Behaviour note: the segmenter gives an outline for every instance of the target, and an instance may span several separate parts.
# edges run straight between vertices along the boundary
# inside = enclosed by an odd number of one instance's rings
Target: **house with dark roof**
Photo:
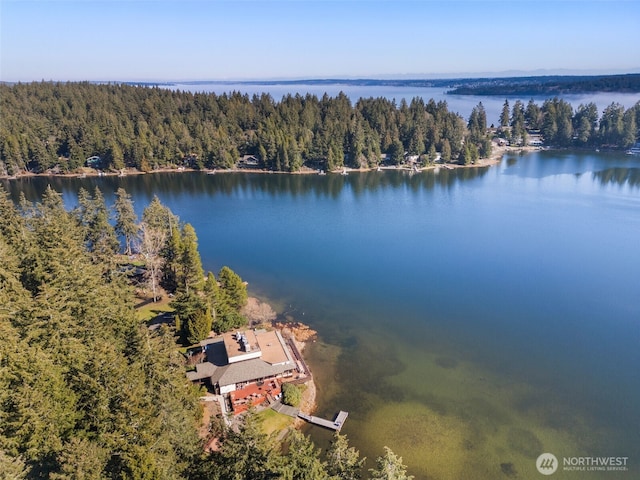
[[[259,168],[260,162],[259,158],[253,155],[244,155],[238,160],[237,164],[238,168]]]
[[[216,393],[224,395],[247,386],[252,383],[269,381],[275,379],[285,379],[293,377],[298,371],[298,365],[282,335],[278,331],[256,330],[246,330],[226,333],[201,342],[206,354],[206,360],[195,365],[195,371],[187,372],[187,376],[191,381],[208,382]]]
[[[92,168],[100,168],[102,165],[102,161],[101,157],[97,156],[91,156],[85,160],[85,166]]]

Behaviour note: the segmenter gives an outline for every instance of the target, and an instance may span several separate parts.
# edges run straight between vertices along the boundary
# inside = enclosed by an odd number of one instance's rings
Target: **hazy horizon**
[[[599,0],[581,3],[570,1],[387,1],[383,0],[321,1],[175,1],[1,0],[0,5],[0,80],[8,82],[67,81],[175,82],[194,81],[261,81],[319,79],[422,79],[554,75],[596,75],[640,72],[640,30],[636,28],[640,17],[640,3],[631,1]]]
[[[567,71],[563,70],[546,71],[548,70],[520,71],[444,73],[440,74],[384,74],[367,76],[353,75],[332,75],[308,77],[303,76],[289,77],[224,78],[205,78],[201,79],[181,78],[119,79],[80,79],[74,80],[56,79],[12,80],[0,80],[1,83],[57,82],[80,82],[85,81],[97,83],[107,82],[122,83],[151,83],[164,84],[219,83],[225,84],[242,83],[285,82],[300,83],[309,82],[370,81],[395,81],[444,80],[494,78],[519,78],[557,76],[607,76],[640,74],[640,67],[627,70],[614,71],[578,70]]]

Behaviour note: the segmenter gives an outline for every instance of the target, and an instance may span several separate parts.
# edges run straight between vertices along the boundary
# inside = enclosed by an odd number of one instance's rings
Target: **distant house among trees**
[[[239,159],[238,164],[238,168],[258,168],[260,163],[259,159],[256,156],[252,155],[244,155]]]
[[[92,156],[88,158],[87,158],[85,162],[85,165],[90,168],[100,168],[102,165],[102,161],[101,157],[97,156]]]
[[[406,151],[405,156],[405,160],[408,164],[412,165],[418,162],[419,160],[419,155],[409,155]]]

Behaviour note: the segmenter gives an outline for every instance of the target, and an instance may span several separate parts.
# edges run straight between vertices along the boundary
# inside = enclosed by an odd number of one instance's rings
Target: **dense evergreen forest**
[[[541,131],[545,144],[556,146],[601,146],[627,148],[636,141],[640,119],[640,103],[627,110],[619,104],[608,105],[600,118],[595,104],[581,105],[575,112],[570,104],[556,98],[545,101],[541,106],[531,101],[527,106],[518,101],[503,115],[497,132],[488,130],[483,104],[476,106],[467,121],[448,110],[446,102],[414,98],[411,102],[401,101],[399,105],[384,98],[362,98],[353,105],[344,93],[334,97],[287,95],[278,103],[268,94],[250,96],[239,94],[190,93],[159,88],[119,84],[63,83],[41,83],[0,85],[2,120],[0,127],[0,175],[15,175],[24,172],[68,173],[88,165],[107,171],[134,168],[145,172],[164,167],[187,167],[199,169],[226,169],[236,167],[241,156],[252,155],[255,167],[268,170],[293,172],[305,167],[330,171],[345,166],[356,168],[377,166],[381,161],[398,165],[410,157],[424,166],[437,158],[469,164],[490,155],[492,135],[501,135],[518,144],[526,144],[528,130]]]
[[[246,299],[246,288],[239,276],[225,266],[216,279],[211,272],[205,278],[200,261],[195,230],[182,222],[156,198],[146,207],[139,223],[129,196],[122,188],[117,191],[115,205],[109,209],[100,190],[78,192],[78,207],[67,212],[60,194],[49,188],[36,205],[23,199],[15,206],[6,191],[0,188],[0,479],[209,479],[361,479],[364,460],[343,435],[336,434],[328,451],[322,454],[307,437],[295,430],[288,434],[285,449],[275,437],[262,432],[257,416],[251,414],[234,430],[213,419],[209,434],[221,440],[219,450],[208,454],[202,449],[206,440],[196,435],[203,416],[198,402],[200,390],[185,378],[185,359],[178,349],[180,342],[187,344],[204,337],[212,327],[221,332],[244,321],[237,311]],[[159,290],[175,292],[174,308],[184,317],[153,331],[135,316],[133,288],[146,288],[155,299]],[[368,473],[371,479],[410,479],[401,460],[388,448]],[[143,277],[137,280],[127,264],[133,258],[142,260]]]

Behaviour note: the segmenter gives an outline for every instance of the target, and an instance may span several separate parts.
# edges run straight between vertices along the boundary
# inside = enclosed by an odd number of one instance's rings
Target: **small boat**
[[[207,175],[214,175],[216,172],[216,170],[214,169],[209,171],[208,170]]]
[[[381,170],[383,169],[379,166],[378,166],[376,171],[379,172],[383,171]]]
[[[640,155],[640,146],[635,146],[624,152],[628,155]]]
[[[344,168],[342,173],[340,174],[344,176],[348,175],[348,172],[346,168]]]
[[[323,171],[325,170],[319,170],[318,173],[318,175],[325,175],[327,174]]]

